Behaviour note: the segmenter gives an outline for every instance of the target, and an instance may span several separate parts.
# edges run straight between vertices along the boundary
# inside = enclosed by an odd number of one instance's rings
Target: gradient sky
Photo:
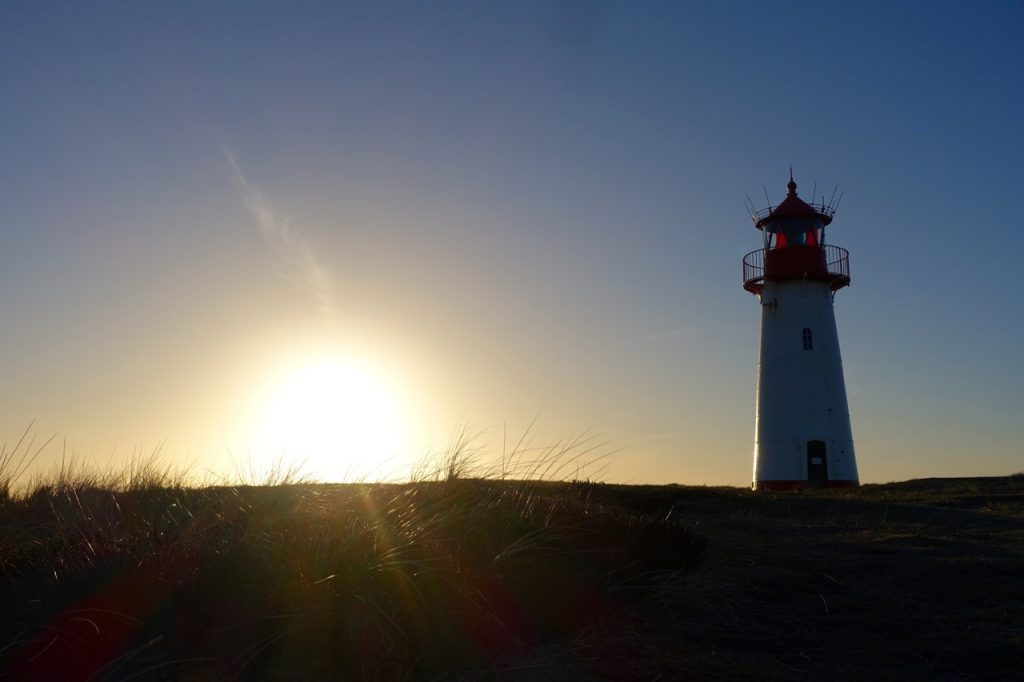
[[[281,382],[328,357],[361,368],[403,418],[401,435],[380,435],[395,456],[373,466],[390,476],[466,422],[484,433],[477,442],[493,454],[530,425],[536,446],[590,430],[617,452],[602,477],[614,481],[748,485],[751,471],[759,306],[741,287],[741,257],[761,245],[743,204],[781,200],[791,163],[803,197],[838,186],[845,195],[828,239],[850,250],[853,284],[837,296],[836,306],[861,477],[867,482],[934,476],[1007,474],[1024,469],[1021,441],[1024,226],[1018,225],[1024,179],[1024,11],[1019,3],[580,3],[6,2],[0,10],[0,312],[0,436],[11,445],[34,417],[38,435],[66,437],[68,452],[105,466],[163,443],[166,456],[204,474],[270,457],[255,435],[269,405],[289,403]],[[367,476],[367,458],[330,463],[322,453],[291,453],[324,478],[346,469]],[[38,466],[49,467],[62,456],[59,444],[43,451]]]

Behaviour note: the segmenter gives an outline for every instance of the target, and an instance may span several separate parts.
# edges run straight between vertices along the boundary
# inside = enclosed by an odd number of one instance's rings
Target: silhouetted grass
[[[191,487],[183,473],[158,464],[158,452],[117,475],[96,476],[66,462],[51,478],[0,499],[0,670],[10,679],[380,679],[641,679],[1018,680],[1024,641],[1024,478],[938,479],[791,494],[767,494],[732,488],[615,485],[543,479],[576,467],[568,459],[597,445],[584,437],[541,450],[520,442],[494,466],[484,465],[462,433],[435,467],[421,466],[422,481],[398,484],[314,484],[284,465],[266,474],[276,484]]]
[[[571,652],[586,631],[622,617],[656,594],[662,582],[701,563],[704,541],[679,519],[640,515],[594,500],[594,485],[464,478],[476,465],[460,437],[434,479],[405,484],[297,484],[274,474],[275,485],[188,487],[182,473],[159,465],[158,452],[119,475],[98,476],[65,463],[56,475],[18,498],[8,495],[0,505],[0,635],[2,668],[10,675],[26,679],[350,679],[423,679],[455,671],[499,674],[527,653],[550,647]],[[538,476],[551,473],[553,457],[565,457],[579,442],[544,451],[528,465]]]

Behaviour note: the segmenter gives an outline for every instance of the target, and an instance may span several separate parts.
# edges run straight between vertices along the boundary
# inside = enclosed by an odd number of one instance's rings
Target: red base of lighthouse
[[[847,488],[859,486],[859,481],[853,480],[830,480],[822,482],[815,482],[804,480],[763,480],[757,482],[754,489],[760,491],[794,491],[802,489],[825,488]]]

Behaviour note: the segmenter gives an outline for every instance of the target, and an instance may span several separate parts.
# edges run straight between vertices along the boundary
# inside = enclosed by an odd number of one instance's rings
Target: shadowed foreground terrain
[[[0,668],[5,679],[380,679],[763,679],[1024,680],[1024,475],[996,478],[922,480],[845,490],[774,494],[727,488],[458,480],[388,485],[294,485],[199,488],[140,485],[114,491],[89,486],[45,486],[24,497],[0,497]]]

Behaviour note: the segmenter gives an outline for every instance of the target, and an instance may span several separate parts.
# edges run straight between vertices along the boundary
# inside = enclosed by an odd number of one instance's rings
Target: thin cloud
[[[700,328],[693,326],[685,326],[672,329],[665,330],[649,334],[642,337],[642,340],[649,341],[684,336],[692,336],[698,332]]]
[[[664,433],[653,433],[640,437],[633,442],[636,444],[649,443],[676,439],[685,434],[681,432],[666,432]]]
[[[278,275],[283,279],[304,290],[316,300],[320,309],[327,314],[333,311],[333,290],[331,273],[316,256],[306,236],[301,229],[294,224],[291,218],[277,215],[259,190],[248,181],[231,151],[223,149],[224,154],[233,171],[235,184],[246,207],[256,222],[260,232],[276,255]]]

